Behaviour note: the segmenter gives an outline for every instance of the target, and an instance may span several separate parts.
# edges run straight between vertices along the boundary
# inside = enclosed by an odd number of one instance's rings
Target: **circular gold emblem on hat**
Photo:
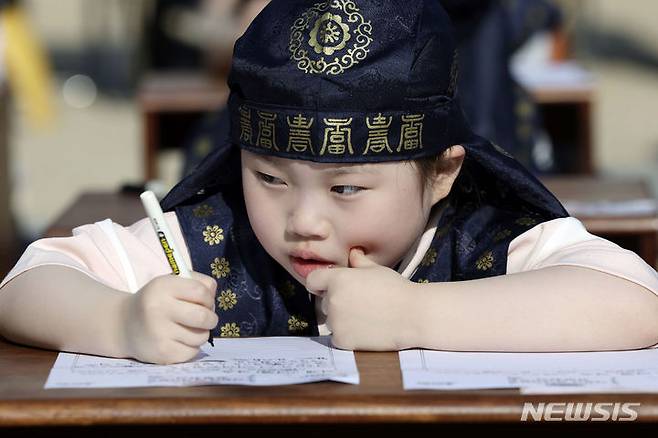
[[[317,3],[305,12],[295,22],[291,28],[290,45],[291,60],[295,61],[298,68],[306,73],[313,74],[327,74],[337,75],[342,73],[366,58],[369,52],[368,48],[372,42],[372,26],[370,21],[365,20],[354,0],[332,0]]]

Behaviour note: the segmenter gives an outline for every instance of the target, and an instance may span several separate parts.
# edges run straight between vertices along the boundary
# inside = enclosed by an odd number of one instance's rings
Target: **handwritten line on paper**
[[[353,351],[337,350],[330,346],[330,337],[269,337],[265,338],[217,338],[215,347],[208,345],[202,346],[199,355],[193,360],[186,363],[170,365],[145,364],[134,360],[109,358],[80,354],[60,353],[49,375],[45,388],[100,388],[166,386],[191,386],[231,384],[238,385],[279,385],[305,383],[326,380],[355,384],[360,382]]]

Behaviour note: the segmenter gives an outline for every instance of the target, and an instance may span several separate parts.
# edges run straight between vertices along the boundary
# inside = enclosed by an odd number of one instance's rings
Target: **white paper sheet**
[[[448,390],[510,388],[518,388],[525,393],[578,393],[601,392],[658,392],[658,349],[626,351],[574,353],[473,353],[445,352],[413,349],[399,352],[404,389],[435,389]]]
[[[355,384],[359,384],[359,376],[353,352],[331,348],[329,337],[269,337],[265,338],[218,338],[214,339],[215,347],[206,344],[195,359],[187,363],[170,365],[153,365],[125,359],[117,359],[78,354],[60,353],[49,375],[45,388],[100,388],[166,386],[194,386],[227,384],[246,385],[279,385],[303,383],[326,380]]]

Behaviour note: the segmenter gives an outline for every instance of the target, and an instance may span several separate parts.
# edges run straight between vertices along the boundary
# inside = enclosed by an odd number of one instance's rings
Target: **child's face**
[[[410,249],[426,225],[434,200],[431,190],[422,191],[420,177],[414,166],[403,162],[368,164],[324,164],[261,155],[242,150],[243,191],[250,223],[264,249],[295,278],[303,284],[311,269],[327,266],[304,263],[295,258],[295,251],[311,251],[313,255],[296,253],[297,256],[319,258],[337,266],[347,266],[350,248],[362,247],[370,258],[382,265],[394,267]]]

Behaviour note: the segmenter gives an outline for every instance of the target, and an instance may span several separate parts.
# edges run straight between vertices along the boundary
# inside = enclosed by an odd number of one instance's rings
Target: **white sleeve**
[[[168,274],[171,270],[158,240],[148,219],[143,219],[128,227],[121,226],[108,220],[74,228],[72,237],[41,239],[30,244],[14,267],[0,284],[0,288],[17,276],[38,266],[51,265],[66,266],[77,270],[100,282],[118,290],[134,292],[156,276]],[[165,218],[189,266],[190,258],[175,212],[165,213]]]
[[[539,224],[526,232],[518,236],[511,242],[508,250],[507,273],[514,273],[561,265],[578,266],[598,270],[633,282],[649,290],[658,295],[658,273],[635,253],[624,249],[607,240],[589,233],[578,219],[572,217],[556,219]]]

